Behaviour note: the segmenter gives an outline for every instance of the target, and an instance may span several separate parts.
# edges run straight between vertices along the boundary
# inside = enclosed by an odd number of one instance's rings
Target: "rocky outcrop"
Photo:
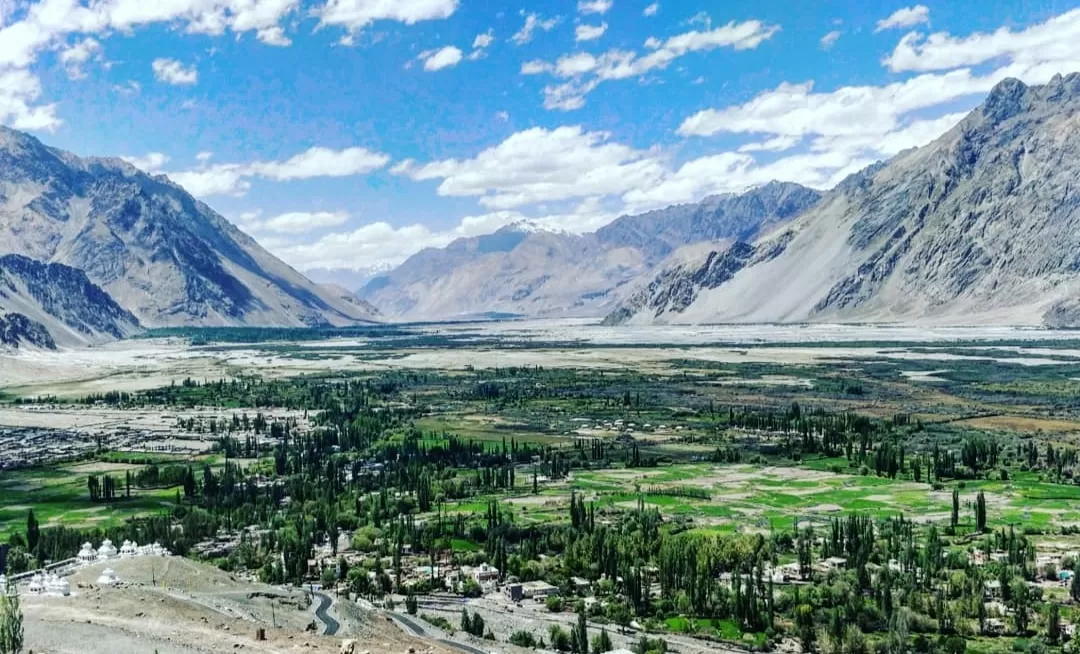
[[[135,316],[120,306],[103,290],[89,280],[84,272],[61,264],[48,264],[19,255],[0,256],[0,313],[6,314],[10,333],[23,333],[22,339],[39,346],[54,347],[57,341],[65,345],[85,344],[126,337],[139,331],[140,325]],[[42,330],[48,338],[47,346],[39,335]]]
[[[817,202],[821,195],[797,184],[772,183],[743,194],[711,197],[697,204],[675,206],[641,215],[623,217],[594,233],[579,235],[547,231],[528,224],[513,224],[489,235],[460,239],[445,248],[423,250],[394,270],[370,280],[358,294],[395,318],[424,319],[489,315],[550,316],[603,316],[636,282],[687,246],[730,239],[749,240],[777,225],[787,222]]]
[[[56,344],[46,327],[42,324],[32,320],[20,313],[0,314],[0,346],[5,346],[17,348],[23,345],[30,345],[44,349],[56,349]]]
[[[1080,324],[1080,203],[1080,75],[1073,74],[1033,88],[1011,79],[997,85],[983,104],[937,141],[852,176],[788,226],[753,242],[755,252],[785,239],[784,250],[774,257],[756,258],[723,280],[701,275],[716,263],[708,257],[662,272],[643,292],[616,309],[607,319],[612,323],[652,323],[840,321],[1073,326]],[[688,302],[664,300],[677,287]]]
[[[152,177],[117,159],[82,158],[47,147],[31,136],[0,127],[0,254],[10,253],[77,268],[147,326],[196,325],[343,325],[372,319],[372,315],[360,306],[329,294],[261,248],[255,241],[163,176]]]

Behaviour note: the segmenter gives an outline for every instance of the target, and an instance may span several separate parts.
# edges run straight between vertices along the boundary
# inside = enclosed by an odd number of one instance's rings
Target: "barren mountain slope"
[[[19,255],[0,256],[0,344],[11,346],[26,344],[47,347],[90,344],[131,335],[139,330],[138,320],[129,312],[122,308],[103,290],[90,282],[82,271],[60,264],[47,264]]]
[[[255,241],[164,177],[150,177],[119,159],[85,159],[47,147],[28,135],[0,127],[0,254],[16,252],[45,262],[61,263],[80,269],[147,326],[184,325],[281,325],[348,324],[372,318],[363,308],[330,295],[261,248]]]
[[[752,243],[740,243],[699,260],[664,270],[646,287],[628,299],[607,318],[608,323],[794,322],[799,321],[909,321],[942,324],[1076,325],[1080,320],[1080,194],[1080,75],[1074,74],[1041,87],[1028,87],[1016,80],[1005,80],[992,91],[984,104],[938,140],[853,176],[797,220]]]

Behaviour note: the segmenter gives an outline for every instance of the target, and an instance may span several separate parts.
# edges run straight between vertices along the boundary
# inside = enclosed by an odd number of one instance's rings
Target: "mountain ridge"
[[[674,256],[683,247],[707,241],[752,235],[786,222],[819,199],[819,192],[792,183],[774,182],[743,193],[712,196],[698,203],[678,205],[636,216],[624,216],[595,232],[574,234],[512,223],[490,234],[457,239],[443,248],[425,248],[392,271],[371,279],[357,294],[398,319],[432,319],[496,313],[527,316],[603,316],[625,290],[666,258]]]
[[[166,177],[148,175],[117,158],[83,158],[45,145],[32,136],[0,127],[0,254],[20,254],[43,262],[64,264],[81,270],[148,327],[180,325],[257,325],[278,326],[347,325],[374,319],[360,306],[332,296],[260,247],[257,242]]]
[[[1080,74],[1072,74],[1038,87],[1010,79],[997,84],[982,104],[940,138],[921,148],[913,149],[849,178],[779,233],[775,232],[738,246],[756,251],[750,258],[718,251],[705,258],[661,271],[644,289],[626,299],[604,319],[609,324],[837,321],[1074,326],[1080,323],[1080,202],[1073,183],[1080,171]],[[725,275],[711,275],[720,259],[730,263]],[[774,248],[773,257],[758,258],[761,248]]]

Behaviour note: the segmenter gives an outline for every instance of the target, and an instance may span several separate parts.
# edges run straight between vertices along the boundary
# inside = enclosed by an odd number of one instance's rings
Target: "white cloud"
[[[269,27],[258,30],[257,34],[257,38],[265,44],[277,47],[287,47],[292,45],[292,40],[286,36],[283,28],[278,25]]]
[[[660,4],[658,2],[654,2],[646,7],[643,11],[643,15],[647,17],[655,16],[659,12],[660,8]]]
[[[829,50],[833,47],[842,34],[839,30],[833,30],[822,36],[819,42],[822,49]]]
[[[196,159],[199,163],[204,164],[210,160],[213,156],[213,153],[208,151],[204,151],[196,154]]]
[[[522,63],[521,74],[526,75],[535,75],[549,72],[554,69],[549,63],[539,60],[533,60]]]
[[[472,47],[475,49],[483,49],[489,47],[494,41],[494,31],[490,28],[487,32],[479,34],[475,37]]]
[[[759,142],[752,142],[739,147],[737,151],[741,153],[756,152],[778,152],[787,150],[796,146],[802,140],[798,137],[794,136],[781,135],[765,141]]]
[[[893,72],[942,70],[985,63],[1004,56],[1011,61],[1031,66],[1046,61],[1076,61],[1080,56],[1080,9],[1075,9],[1019,31],[1003,27],[992,33],[978,32],[966,37],[959,38],[943,32],[935,33],[925,38],[916,32],[903,37],[893,52],[884,62]],[[1076,70],[1075,66],[1059,71],[1066,73]]]
[[[544,19],[538,14],[534,13],[525,14],[525,21],[522,28],[510,38],[516,45],[524,45],[532,40],[535,30],[550,31],[559,23],[560,18],[556,17],[548,19]]]
[[[979,77],[964,69],[940,75],[925,75],[883,86],[855,86],[841,87],[831,92],[815,93],[811,82],[800,84],[783,83],[775,89],[760,94],[749,102],[719,110],[710,109],[699,112],[686,119],[677,130],[683,136],[708,136],[720,133],[751,133],[800,137],[811,135],[836,136],[883,135],[899,127],[901,117],[911,112],[986,92],[999,80],[999,76]]]
[[[391,20],[411,25],[421,21],[447,19],[457,10],[459,0],[328,0],[325,5],[314,12],[320,17],[322,25],[331,25],[342,26],[352,30],[359,30],[378,20]]]
[[[170,161],[170,157],[163,153],[157,152],[153,152],[143,156],[120,156],[121,159],[147,173],[154,173],[159,172],[164,165]]]
[[[501,121],[506,122],[510,120],[510,114],[505,111],[499,111],[494,115]]]
[[[295,212],[285,213],[266,220],[244,220],[243,215],[241,221],[245,225],[244,229],[257,233],[265,232],[279,234],[303,234],[331,227],[336,227],[344,224],[349,221],[350,215],[346,212],[338,211],[336,212]]]
[[[663,43],[657,37],[649,36],[644,43],[644,47],[651,50],[655,50],[661,47]]]
[[[774,35],[781,28],[754,20],[741,23],[731,22],[723,26],[705,31],[691,31],[671,37],[664,41],[647,41],[647,46],[654,46],[651,52],[640,55],[636,52],[614,49],[597,56],[581,53],[566,55],[552,65],[533,61],[528,68],[533,74],[548,71],[568,81],[555,85],[549,85],[544,90],[546,109],[573,110],[584,106],[585,96],[604,81],[637,78],[655,70],[667,68],[673,61],[691,52],[706,52],[723,46],[738,50],[754,49]]]
[[[173,59],[163,58],[157,58],[152,63],[152,68],[155,78],[159,81],[173,85],[192,85],[197,83],[198,77],[198,73],[194,66],[186,67],[179,61]]]
[[[914,6],[901,8],[886,18],[878,21],[876,25],[875,32],[891,29],[906,28],[929,22],[929,9],[924,5],[916,5]]]
[[[40,80],[28,71],[20,69],[5,70],[0,65],[0,124],[6,124],[20,130],[54,130],[63,123],[56,114],[56,104],[38,104],[42,91]]]
[[[583,14],[605,14],[614,4],[613,0],[580,0],[578,3],[578,11]]]
[[[656,154],[609,141],[609,135],[601,132],[586,132],[579,126],[568,126],[550,130],[534,128],[513,134],[500,144],[482,151],[475,158],[464,160],[453,159],[406,167],[402,172],[415,180],[442,180],[436,192],[441,196],[478,197],[481,205],[496,210],[512,209],[532,204],[623,193],[630,189],[655,183],[664,173],[662,162]]]
[[[431,71],[436,71],[457,65],[463,59],[463,54],[461,50],[453,46],[447,46],[437,50],[431,50],[420,53],[417,60],[424,61],[424,70]]]
[[[606,31],[608,27],[607,22],[602,22],[600,25],[594,26],[583,24],[577,25],[575,32],[575,40],[578,42],[593,40],[601,37]]]
[[[243,164],[232,163],[205,165],[209,157],[197,158],[202,165],[195,170],[167,173],[170,178],[195,196],[204,197],[219,195],[242,196],[250,190],[252,178],[262,178],[277,181],[288,181],[326,177],[339,178],[366,174],[386,166],[389,162],[389,156],[357,147],[335,150],[323,147],[315,147],[283,161],[255,162]]]
[[[100,58],[101,50],[101,45],[95,38],[87,37],[69,46],[63,47],[57,57],[64,67],[69,79],[76,80],[82,79],[86,76],[82,66],[93,58]]]
[[[463,217],[457,225],[438,232],[419,224],[396,227],[381,221],[361,226],[352,230],[328,234],[310,243],[297,244],[294,239],[284,240],[268,234],[258,236],[259,242],[292,266],[302,269],[323,268],[344,268],[351,269],[386,268],[398,265],[407,258],[423,249],[431,247],[444,247],[456,239],[490,234],[507,225],[524,222],[537,228],[581,233],[598,229],[621,215],[604,204],[599,197],[588,197],[561,213],[541,213],[532,218],[516,210],[501,210]],[[248,223],[238,219],[237,225],[244,229]]]

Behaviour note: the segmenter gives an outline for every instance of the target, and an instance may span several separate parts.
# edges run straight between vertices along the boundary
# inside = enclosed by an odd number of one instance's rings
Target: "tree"
[[[611,651],[613,648],[613,643],[605,628],[600,633],[592,639],[591,647],[594,654],[602,654]]]
[[[577,648],[577,654],[589,654],[589,647],[586,617],[583,606],[582,609],[578,612],[574,635],[576,636]]]
[[[1009,586],[1010,603],[1013,610],[1013,616],[1016,630],[1018,634],[1026,634],[1029,624],[1029,613],[1031,606],[1031,595],[1030,590],[1026,582],[1021,578],[1015,578]]]
[[[27,519],[27,544],[28,550],[32,553],[36,552],[38,543],[40,538],[40,531],[39,524],[34,513],[33,509],[29,509]]]
[[[537,645],[536,639],[532,633],[524,630],[519,630],[512,634],[509,639],[509,642],[520,647],[532,649],[536,647]]]
[[[953,489],[952,494],[951,527],[954,531],[956,529],[959,523],[959,510],[960,506],[959,497],[959,493],[957,489]]]
[[[1080,575],[1076,574],[1075,571],[1071,578],[1069,593],[1072,599],[1076,601],[1080,602]]]
[[[410,592],[406,597],[405,604],[407,613],[410,615],[416,615],[418,608],[418,603],[416,597]]]
[[[986,505],[986,501],[984,493],[980,491],[977,496],[975,508],[975,514],[976,530],[981,533],[986,531],[987,524]]]
[[[794,617],[799,638],[804,652],[810,652],[813,646],[816,636],[814,622],[814,610],[812,606],[804,603],[797,606],[794,611]]]
[[[0,591],[0,632],[0,654],[17,654],[22,650],[24,636],[23,627],[23,618],[17,593],[14,583],[9,580],[8,587]]]
[[[1048,621],[1048,626],[1047,635],[1050,642],[1055,644],[1059,642],[1061,635],[1060,606],[1056,603],[1052,603],[1050,609]]]

